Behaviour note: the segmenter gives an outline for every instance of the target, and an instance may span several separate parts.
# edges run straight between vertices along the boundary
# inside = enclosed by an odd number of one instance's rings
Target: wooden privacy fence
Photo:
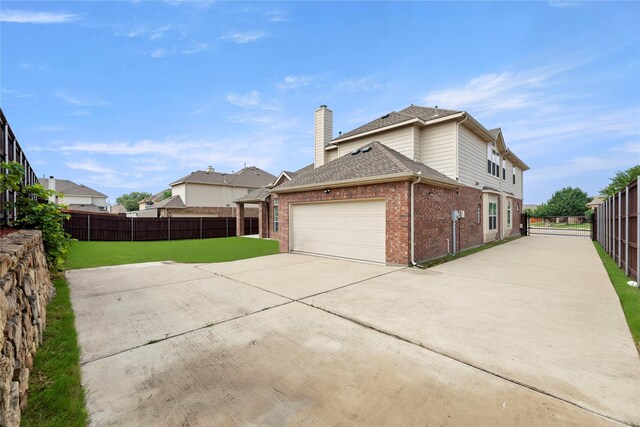
[[[640,252],[638,243],[640,239],[640,195],[639,188],[640,177],[627,185],[623,190],[608,198],[596,208],[595,219],[594,236],[598,241],[625,272],[629,276],[638,280],[638,267],[640,263]]]
[[[70,219],[64,222],[64,228],[73,238],[84,241],[138,241],[198,239],[236,236],[236,218],[228,217],[175,217],[157,218],[129,217],[99,214],[86,214],[72,213]],[[258,218],[245,218],[245,234],[258,234]]]

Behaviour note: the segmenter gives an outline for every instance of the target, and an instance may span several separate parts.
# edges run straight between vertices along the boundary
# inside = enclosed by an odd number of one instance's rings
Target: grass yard
[[[169,260],[187,263],[199,263],[222,262],[274,254],[279,253],[278,241],[241,237],[231,237],[210,239],[138,242],[79,242],[72,247],[66,269],[74,269]]]
[[[424,268],[428,268],[448,262],[457,259],[482,251],[493,247],[501,245],[523,237],[524,236],[519,235],[499,240],[498,240],[467,249],[463,249],[463,250],[454,255],[449,255],[421,263],[420,266]]]
[[[619,297],[625,316],[638,351],[640,352],[640,288],[635,288],[626,284],[632,279],[626,276],[623,270],[618,267],[616,263],[607,253],[598,242],[593,242],[608,274],[612,284]]]
[[[56,295],[47,307],[47,324],[44,334],[43,344],[38,348],[30,378],[29,399],[27,409],[23,412],[21,426],[87,426],[87,415],[84,402],[84,393],[81,386],[79,360],[80,354],[74,322],[74,315],[71,305],[69,288],[63,276],[54,280]]]

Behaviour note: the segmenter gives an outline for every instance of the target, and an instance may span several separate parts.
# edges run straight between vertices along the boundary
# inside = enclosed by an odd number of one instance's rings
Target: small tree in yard
[[[151,194],[146,192],[132,192],[127,194],[124,194],[116,199],[116,203],[123,205],[127,211],[135,211],[139,210],[138,203],[145,198],[151,196]]]
[[[548,201],[538,206],[534,213],[534,216],[580,216],[584,215],[588,212],[586,205],[591,199],[587,193],[578,188],[567,187],[560,190],[556,191]]]
[[[39,184],[29,185],[23,185],[24,167],[16,162],[3,163],[1,164],[2,172],[0,179],[0,191],[12,190],[16,195],[16,202],[7,202],[3,208],[11,209],[16,208],[17,218],[14,225],[20,227],[41,230],[48,263],[51,271],[55,273],[63,269],[71,246],[76,241],[63,229],[63,221],[70,216],[62,211],[66,206],[49,202],[49,197],[61,194],[45,188]]]
[[[610,184],[604,188],[600,190],[600,194],[604,196],[612,196],[618,192],[624,189],[626,185],[630,183],[640,175],[640,165],[636,165],[624,171],[618,171],[614,177],[610,179]]]

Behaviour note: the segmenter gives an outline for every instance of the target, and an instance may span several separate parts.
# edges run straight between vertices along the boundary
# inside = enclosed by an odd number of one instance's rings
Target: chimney
[[[325,146],[329,144],[332,139],[332,111],[325,105],[321,105],[319,109],[315,111],[314,143],[314,168],[322,166],[325,162],[325,152],[324,150]]]
[[[207,174],[214,172],[214,168],[212,166],[208,166],[208,167],[206,171]]]
[[[48,180],[48,189],[51,190],[56,191],[56,181],[54,177],[55,176],[50,176]]]

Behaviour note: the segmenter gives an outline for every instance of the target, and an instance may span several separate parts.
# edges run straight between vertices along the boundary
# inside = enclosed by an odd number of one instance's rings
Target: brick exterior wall
[[[465,211],[465,217],[457,222],[457,235],[458,251],[483,244],[483,224],[485,213],[482,207],[482,191],[471,187],[463,187],[457,190],[439,187],[427,184],[418,184],[414,187],[415,195],[414,203],[415,225],[415,260],[419,262],[441,257],[453,250],[451,213],[453,209]],[[261,228],[263,223],[267,224],[264,236],[279,240],[281,252],[289,252],[289,218],[290,204],[329,201],[368,199],[384,199],[387,213],[386,224],[386,260],[387,264],[407,265],[411,263],[410,230],[410,181],[340,188],[334,188],[327,194],[322,190],[277,194],[270,196],[279,199],[279,232],[273,232],[272,214],[270,210],[266,220],[261,214]],[[523,200],[512,198],[512,235],[519,235]],[[265,203],[266,210],[272,208],[272,203]],[[520,212],[517,211],[516,202],[520,207]],[[446,247],[449,238],[449,248]]]
[[[332,188],[330,193],[326,193],[322,190],[318,190],[295,193],[286,193],[275,195],[279,200],[279,225],[280,229],[277,233],[271,232],[272,237],[280,241],[280,252],[289,252],[289,219],[290,203],[301,203],[361,199],[384,199],[387,213],[386,224],[386,262],[392,264],[407,265],[410,261],[410,215],[409,182],[395,182],[380,184],[338,188]]]
[[[268,202],[261,202],[258,209],[259,227],[259,238],[270,238],[270,221],[269,208],[270,206]]]
[[[510,198],[512,201],[512,229],[511,236],[520,235],[524,226],[522,224],[523,200],[511,197]]]
[[[414,187],[415,195],[414,203],[415,227],[415,258],[417,262],[428,260],[443,256],[453,249],[453,230],[451,218],[451,213],[453,209],[465,211],[465,219],[458,219],[456,230],[458,251],[483,244],[482,208],[479,222],[477,213],[478,205],[482,205],[482,194],[480,190],[469,187],[463,187],[458,190],[448,189],[425,184],[419,184]],[[449,242],[449,249],[447,243],[447,238]]]

